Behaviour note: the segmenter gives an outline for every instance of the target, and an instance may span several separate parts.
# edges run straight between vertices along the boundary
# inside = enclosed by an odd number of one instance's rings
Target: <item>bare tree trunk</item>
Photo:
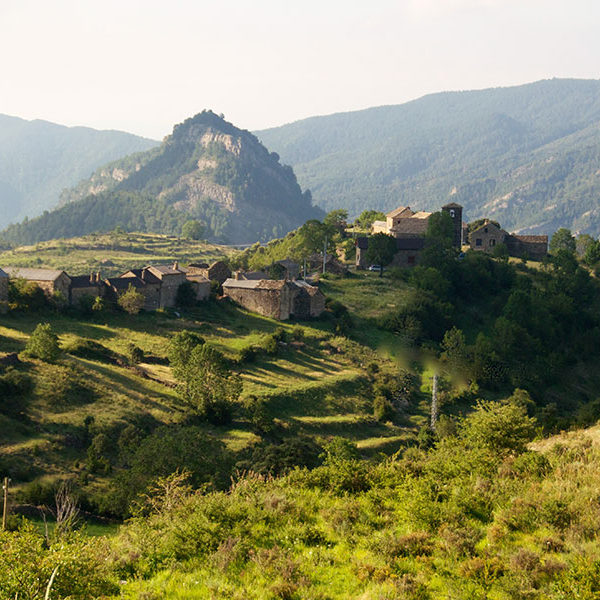
[[[439,410],[438,405],[438,396],[437,398],[438,390],[438,375],[434,373],[433,378],[432,392],[431,411],[431,418],[430,427],[435,432],[437,423]]]

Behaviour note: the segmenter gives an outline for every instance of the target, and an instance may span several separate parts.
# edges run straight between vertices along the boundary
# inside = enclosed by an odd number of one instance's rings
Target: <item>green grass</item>
[[[132,268],[139,268],[150,263],[163,263],[177,260],[183,264],[191,262],[212,262],[232,255],[235,251],[229,247],[164,235],[136,233],[108,234],[92,234],[78,238],[54,240],[8,250],[0,253],[0,266],[12,266],[61,269],[72,275],[88,274],[99,270],[104,277],[118,275]]]

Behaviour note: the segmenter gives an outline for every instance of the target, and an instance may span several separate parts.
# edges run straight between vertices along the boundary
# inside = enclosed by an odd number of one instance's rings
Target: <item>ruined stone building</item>
[[[300,281],[278,280],[261,280],[227,279],[223,284],[224,294],[245,308],[258,314],[280,320],[285,320],[292,316],[299,318],[318,317],[324,309],[325,299],[321,291],[316,287]]]
[[[5,267],[3,271],[11,278],[22,278],[38,285],[44,292],[49,297],[58,293],[62,295],[67,302],[70,297],[70,287],[71,279],[64,271],[58,270],[31,268],[10,267]]]
[[[505,245],[509,255],[516,257],[527,257],[536,260],[541,260],[546,256],[548,247],[548,235],[530,235],[522,236],[508,233],[493,222],[487,220],[469,234],[469,245],[474,251],[493,252],[496,247],[501,244]]]
[[[210,266],[204,263],[192,263],[188,265],[187,272],[190,274],[201,275],[211,281],[217,281],[222,285],[226,279],[231,278],[232,274],[227,264],[222,261],[215,261]]]

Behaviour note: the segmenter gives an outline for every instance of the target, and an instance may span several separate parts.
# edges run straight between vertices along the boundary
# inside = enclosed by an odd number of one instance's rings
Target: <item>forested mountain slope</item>
[[[61,190],[74,185],[84,177],[88,177],[93,170],[111,160],[155,146],[158,142],[120,131],[100,131],[85,127],[68,127],[40,120],[28,121],[15,117],[0,114],[0,228],[26,217],[34,217],[57,205]]]
[[[316,202],[326,209],[348,208],[353,217],[366,207],[387,210],[404,203],[420,209],[435,209],[450,197],[465,206],[468,220],[488,215],[512,231],[549,233],[562,226],[596,235],[600,234],[600,81],[552,79],[516,87],[433,94],[405,104],[312,118],[256,133],[260,139],[293,166],[301,185],[311,188]]]
[[[97,170],[90,179],[63,193],[61,208],[38,219],[9,228],[1,235],[11,242],[29,243],[61,237],[71,237],[96,231],[109,231],[118,226],[126,230],[171,234],[180,232],[182,224],[189,219],[199,219],[207,225],[207,238],[230,243],[243,243],[268,240],[291,230],[312,218],[320,218],[324,213],[312,205],[310,191],[303,193],[291,168],[280,164],[278,154],[270,153],[251,133],[239,129],[210,111],[205,111],[174,127],[173,133],[158,147],[116,161]]]

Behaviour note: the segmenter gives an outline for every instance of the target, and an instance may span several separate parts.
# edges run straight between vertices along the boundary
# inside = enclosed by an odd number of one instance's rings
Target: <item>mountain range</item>
[[[600,233],[600,80],[552,79],[515,87],[432,94],[404,104],[311,118],[255,133],[267,146],[280,154],[283,161],[292,165],[301,185],[311,189],[315,202],[325,209],[347,208],[354,217],[367,207],[386,211],[403,204],[418,209],[434,210],[451,199],[463,205],[469,221],[486,216],[499,221],[506,228],[524,233],[550,233],[562,226],[596,235]]]
[[[61,193],[61,207],[37,218],[11,226],[1,233],[4,239],[13,243],[31,243],[59,237],[71,237],[98,231],[107,231],[120,227],[126,230],[172,234],[179,234],[185,221],[196,218],[206,224],[206,237],[220,242],[238,244],[266,241],[284,234],[312,218],[323,218],[323,210],[312,205],[310,191],[302,192],[291,167],[280,164],[278,155],[270,152],[249,132],[236,127],[211,111],[205,110],[175,127],[159,146],[112,162],[96,170],[89,179]]]
[[[34,217],[57,205],[61,191],[87,177],[98,167],[110,161],[128,154],[149,149],[156,146],[159,142],[119,131],[100,131],[85,127],[68,127],[41,120],[28,121],[20,118],[0,114],[0,228],[27,217]]]

